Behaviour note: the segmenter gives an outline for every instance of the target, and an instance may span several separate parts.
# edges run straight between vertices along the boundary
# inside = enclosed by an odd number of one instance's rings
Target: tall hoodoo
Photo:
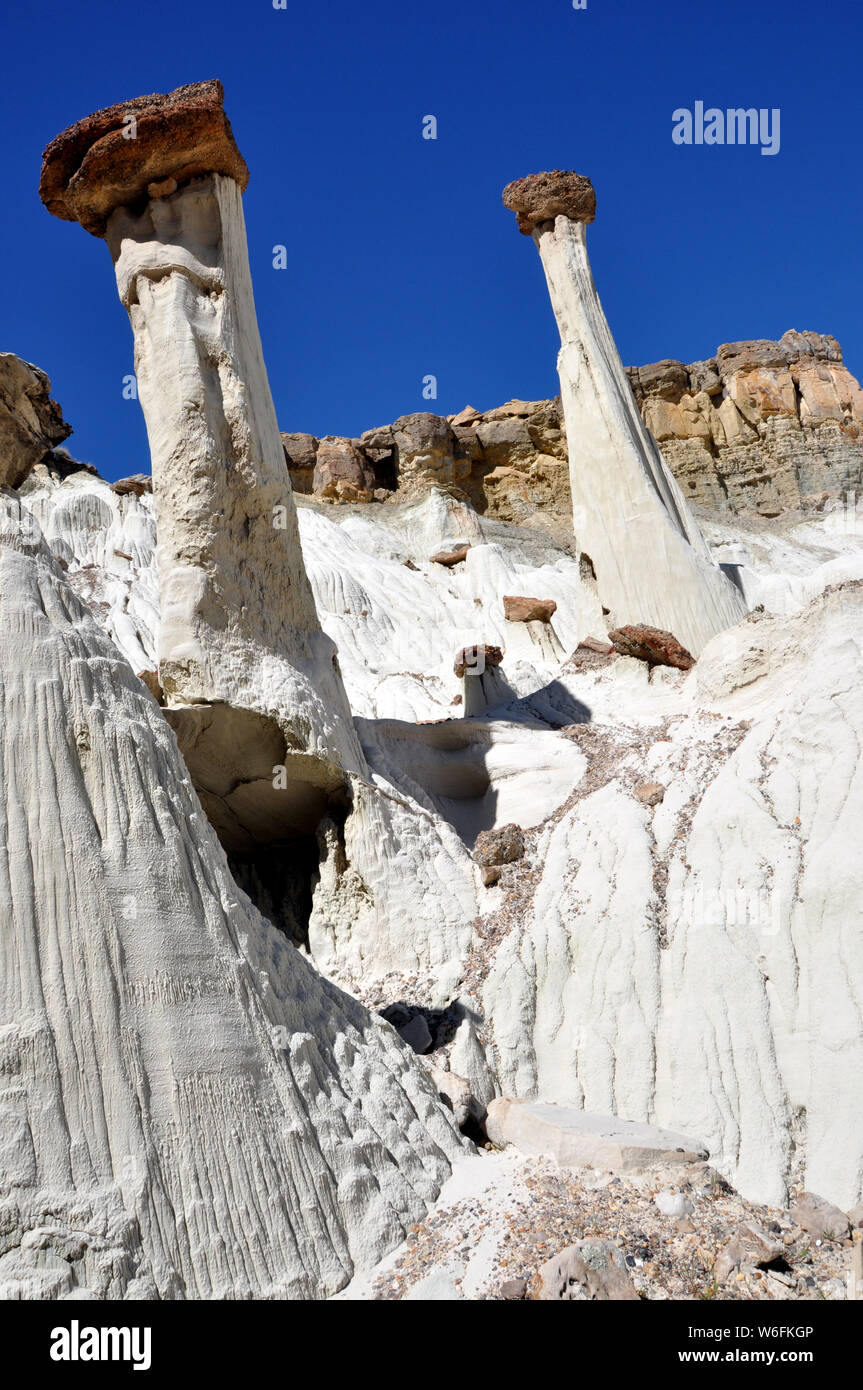
[[[646,623],[672,632],[696,655],[714,635],[739,621],[746,611],[739,592],[712,559],[707,546],[656,443],[643,425],[597,293],[587,253],[585,227],[594,220],[596,201],[590,180],[572,171],[534,174],[508,184],[502,196],[505,206],[516,213],[521,233],[532,236],[539,250],[561,339],[558,368],[568,441],[575,530],[582,551],[591,557],[604,603],[610,608],[614,624]]]
[[[228,848],[310,832],[348,773],[365,771],[331,640],[322,631],[302,559],[295,508],[264,363],[253,298],[241,197],[249,176],[225,114],[221,82],[209,81],[115,105],[87,117],[58,136],[45,150],[39,195],[50,211],[105,239],[114,261],[118,290],[134,329],[137,387],[150,439],[158,533],[158,567],[161,613],[159,668],[167,710],[208,814]],[[282,786],[272,783],[276,764],[287,768]]]

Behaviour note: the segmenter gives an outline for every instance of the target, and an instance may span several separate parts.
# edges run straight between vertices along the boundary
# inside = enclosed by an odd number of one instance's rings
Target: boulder
[[[433,1040],[427,1019],[421,1010],[402,1001],[387,1006],[380,1011],[382,1017],[393,1026],[401,1038],[415,1053],[422,1055],[431,1049]]]
[[[648,782],[639,785],[635,789],[635,796],[641,803],[650,806],[655,806],[661,803],[664,797],[665,789],[662,784],[654,782]]]
[[[722,381],[717,369],[716,358],[690,363],[687,368],[690,379],[691,389],[696,393],[703,391],[711,397],[722,392]]]
[[[531,1298],[541,1301],[627,1301],[638,1300],[639,1296],[632,1283],[621,1250],[610,1241],[593,1237],[577,1241],[541,1266],[531,1280]]]
[[[714,1275],[719,1284],[728,1279],[730,1275],[744,1265],[763,1267],[782,1257],[784,1253],[784,1247],[760,1227],[754,1223],[744,1222],[739,1227],[733,1238],[724,1245],[717,1255],[714,1265]]]
[[[625,625],[609,633],[609,640],[616,651],[621,655],[634,657],[651,665],[665,665],[688,671],[694,666],[695,660],[670,632],[643,624]]]
[[[587,636],[579,642],[577,650],[583,650],[592,652],[598,655],[611,655],[615,650],[613,645],[608,640],[600,639],[591,636]]]
[[[439,1094],[452,1111],[457,1126],[461,1127],[466,1123],[472,1112],[472,1098],[470,1084],[465,1078],[454,1073],[433,1066],[429,1071],[429,1075]]]
[[[587,1113],[571,1107],[540,1102],[497,1098],[489,1104],[486,1126],[489,1139],[498,1146],[512,1144],[523,1153],[552,1155],[562,1167],[589,1167],[620,1173],[702,1160],[707,1157],[706,1148],[694,1139],[644,1123]]]
[[[789,348],[782,343],[770,340],[749,340],[723,344],[717,348],[716,359],[720,377],[727,378],[738,372],[761,368],[784,367],[788,365],[790,358]]]
[[[499,828],[480,832],[477,836],[474,848],[474,860],[483,867],[497,866],[513,862],[523,857],[525,848],[522,829],[516,824],[511,823]]]
[[[467,426],[481,418],[481,413],[471,406],[467,405],[457,414],[449,418],[449,423],[452,427]]]
[[[836,363],[842,363],[842,348],[833,335],[824,335],[809,331],[788,330],[782,336],[779,344],[787,349],[791,358],[803,359],[808,356]]]
[[[398,1029],[401,1038],[416,1054],[426,1054],[432,1047],[432,1036],[425,1016],[421,1013],[417,1013]]]
[[[654,1203],[658,1210],[667,1217],[677,1220],[689,1216],[694,1210],[691,1200],[683,1193],[678,1191],[663,1190],[655,1194]]]
[[[446,567],[450,568],[464,561],[470,548],[467,544],[459,547],[448,550],[444,550],[434,553],[429,558],[430,563],[436,563]]]
[[[510,465],[515,462],[530,458],[536,451],[525,419],[513,415],[478,424],[475,433],[482,447],[483,461],[494,467]]]
[[[502,1299],[509,1301],[518,1301],[524,1299],[527,1291],[528,1281],[522,1278],[506,1280],[500,1285],[500,1295]]]
[[[319,443],[318,438],[311,434],[303,432],[286,433],[282,431],[281,438],[287,462],[290,469],[313,469],[315,465]]]
[[[639,402],[645,397],[654,397],[676,402],[690,387],[690,375],[686,365],[670,358],[644,366],[627,368],[627,374]]]
[[[398,453],[398,479],[400,483],[447,483],[453,480],[454,466],[455,440],[448,421],[444,418],[428,412],[418,412],[400,418],[391,425],[391,436]],[[385,441],[376,439],[377,432],[372,432],[372,438],[362,437],[362,445],[373,444],[384,447]]]
[[[552,599],[543,599],[520,596],[505,595],[503,599],[505,620],[512,622],[528,622],[537,621],[549,623],[557,608],[557,603]]]
[[[848,1215],[819,1195],[809,1192],[803,1192],[791,1206],[790,1213],[792,1220],[810,1235],[817,1239],[843,1240],[848,1236],[850,1225]]]

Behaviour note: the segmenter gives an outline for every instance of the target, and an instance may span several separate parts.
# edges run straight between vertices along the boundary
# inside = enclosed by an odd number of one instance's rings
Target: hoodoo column
[[[105,239],[114,261],[118,290],[134,330],[137,385],[150,441],[158,535],[157,561],[161,608],[159,672],[167,710],[208,814],[228,847],[309,832],[347,772],[365,771],[333,645],[320,626],[300,547],[297,519],[259,337],[249,267],[241,197],[249,176],[225,114],[221,83],[212,80],[98,111],[61,134],[46,150],[39,193],[50,211]],[[286,778],[274,786],[273,766],[286,765]]]
[[[509,184],[503,192],[504,205],[517,214],[519,230],[533,238],[539,250],[561,339],[558,368],[568,441],[575,531],[580,548],[593,562],[601,597],[615,624],[644,623],[670,631],[696,656],[714,635],[740,621],[747,611],[740,593],[712,559],[708,547],[656,443],[643,425],[596,290],[586,248],[586,225],[594,220],[596,201],[590,180],[573,172],[557,171],[532,175]]]

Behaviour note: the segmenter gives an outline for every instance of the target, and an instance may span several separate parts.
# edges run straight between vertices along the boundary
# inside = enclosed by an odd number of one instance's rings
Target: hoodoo
[[[561,339],[558,367],[568,443],[575,532],[582,552],[591,557],[604,605],[611,609],[613,625],[644,623],[673,632],[696,656],[713,636],[738,622],[747,611],[739,593],[714,560],[656,443],[643,424],[596,291],[586,248],[586,225],[595,219],[596,198],[589,179],[570,171],[534,174],[508,184],[502,196],[505,206],[516,213],[520,232],[533,238],[539,250]]]
[[[332,642],[321,629],[301,553],[295,508],[264,362],[252,293],[242,201],[249,174],[224,112],[222,83],[210,80],[113,106],[85,118],[57,137],[45,150],[39,194],[49,211],[105,238],[114,261],[118,290],[134,330],[137,385],[151,448],[158,537],[157,559],[161,612],[159,671],[166,707],[205,809],[229,849],[311,833],[350,772],[365,772]]]

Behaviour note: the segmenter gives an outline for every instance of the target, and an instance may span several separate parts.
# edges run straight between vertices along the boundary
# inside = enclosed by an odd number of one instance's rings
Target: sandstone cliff
[[[812,511],[863,487],[863,391],[843,361],[840,345],[829,335],[789,331],[777,342],[762,340],[721,345],[713,358],[687,365],[672,360],[626,369],[640,411],[690,504],[731,514],[773,517],[794,510]],[[559,399],[537,402],[513,401],[484,413],[469,407],[452,417],[417,412],[351,440],[331,436],[321,442],[307,434],[282,434],[294,490],[330,501],[392,501],[435,483],[467,499],[478,511],[496,519],[529,525],[572,526],[566,435]]]

